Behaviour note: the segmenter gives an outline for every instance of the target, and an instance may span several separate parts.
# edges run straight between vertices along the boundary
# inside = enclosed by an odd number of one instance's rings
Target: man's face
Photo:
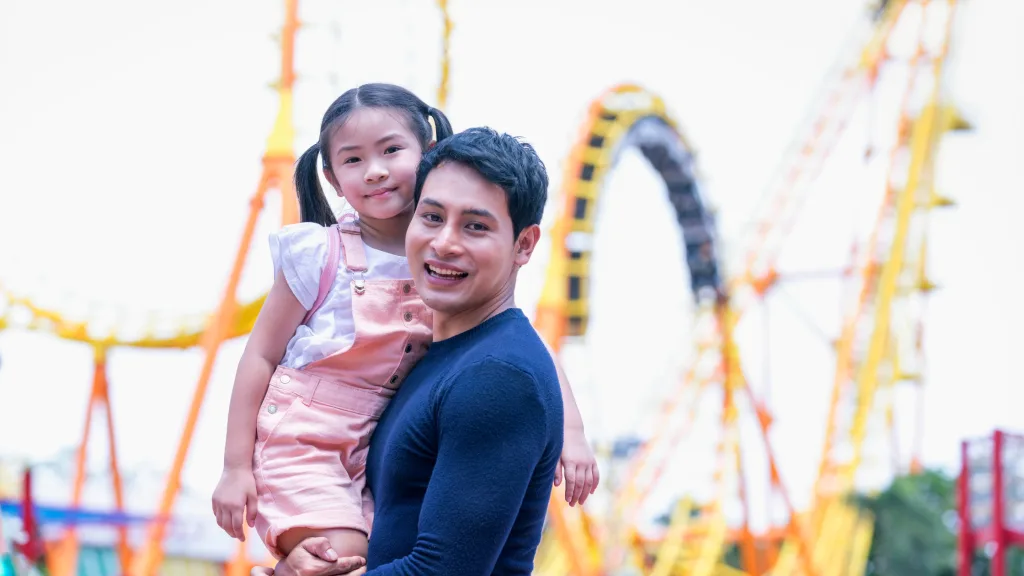
[[[457,163],[447,162],[429,172],[422,188],[419,202],[406,236],[406,252],[414,281],[425,304],[437,312],[450,316],[484,310],[510,296],[514,289],[517,268],[528,262],[539,237],[539,226],[533,225],[524,230],[515,239],[505,192],[501,187],[488,181],[470,167]]]

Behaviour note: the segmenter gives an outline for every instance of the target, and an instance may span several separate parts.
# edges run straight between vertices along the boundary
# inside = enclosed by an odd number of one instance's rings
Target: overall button
[[[272,404],[270,405],[269,405],[267,409],[270,414],[275,414],[277,410],[277,409],[276,405]]]
[[[291,381],[290,376],[286,375],[282,375],[279,380],[283,384],[287,384]]]
[[[405,294],[409,294],[411,290],[411,285],[407,283],[403,285],[403,291]]]
[[[411,344],[407,344],[405,348],[405,353],[410,353],[412,350],[412,346]]]
[[[392,384],[394,384],[398,381],[398,377],[399,376],[395,375],[390,378],[390,383]]]
[[[406,322],[411,321],[413,316],[411,312],[405,312],[404,317],[404,319]]]

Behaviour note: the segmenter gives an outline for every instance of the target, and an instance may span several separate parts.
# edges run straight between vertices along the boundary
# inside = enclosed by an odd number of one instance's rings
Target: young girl
[[[322,121],[319,141],[298,160],[295,179],[302,221],[270,236],[275,279],[240,360],[231,397],[223,474],[212,498],[218,524],[231,536],[244,541],[242,521],[254,527],[272,554],[280,559],[307,536],[326,536],[340,557],[365,556],[374,507],[365,480],[365,463],[369,439],[384,408],[414,364],[423,356],[431,342],[431,313],[416,294],[404,254],[404,236],[414,210],[413,197],[417,167],[425,149],[453,133],[446,116],[400,86],[370,83],[344,93],[329,107]],[[558,369],[565,406],[565,440],[556,486],[565,477],[567,502],[581,504],[599,483],[597,466],[583,432],[581,418],[563,373]],[[319,185],[317,163],[319,155],[325,178],[358,214],[337,221]]]

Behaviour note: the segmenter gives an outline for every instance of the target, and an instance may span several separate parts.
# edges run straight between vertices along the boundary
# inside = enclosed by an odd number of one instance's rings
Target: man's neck
[[[511,293],[504,297],[487,305],[449,315],[435,311],[433,315],[433,340],[437,342],[448,339],[476,327],[493,317],[515,306],[513,294]]]

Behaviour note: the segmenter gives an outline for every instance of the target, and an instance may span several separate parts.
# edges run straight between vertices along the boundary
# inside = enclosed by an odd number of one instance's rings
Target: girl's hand
[[[581,428],[566,428],[559,466],[556,466],[554,485],[559,487],[564,475],[565,483],[565,501],[572,507],[577,503],[583,505],[589,495],[594,493],[599,483],[600,476],[596,460],[589,444]]]
[[[214,513],[218,524],[228,535],[241,541],[245,541],[242,523],[244,517],[250,527],[254,527],[257,509],[257,499],[254,475],[250,467],[239,468],[226,467],[214,492],[212,500]]]

